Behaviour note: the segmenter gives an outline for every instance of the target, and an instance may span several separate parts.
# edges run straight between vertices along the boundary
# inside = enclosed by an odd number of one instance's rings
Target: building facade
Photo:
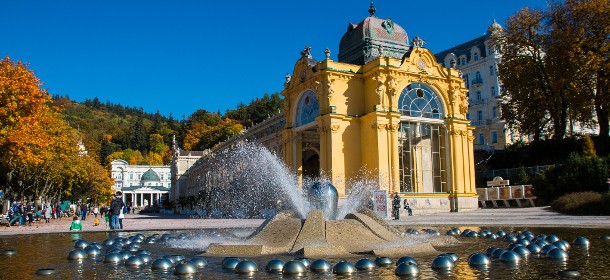
[[[123,160],[119,159],[111,162],[111,175],[114,180],[113,191],[122,191],[125,204],[137,207],[156,206],[160,206],[164,200],[168,199],[169,192],[172,187],[171,173],[170,166],[131,165]]]
[[[282,93],[284,100],[283,113],[216,148],[229,145],[233,141],[252,138],[271,148],[299,178],[325,176],[336,186],[341,200],[351,191],[346,183],[361,175],[364,169],[378,181],[378,188],[393,193],[398,192],[415,209],[433,212],[478,209],[474,175],[473,128],[467,118],[468,104],[467,89],[457,69],[439,64],[433,54],[424,47],[424,41],[416,37],[410,42],[405,30],[390,19],[382,19],[375,16],[375,8],[371,5],[370,16],[357,24],[350,23],[339,45],[338,61],[332,60],[329,48],[324,53],[324,59],[319,61],[314,58],[309,47],[304,48],[291,73],[287,74]],[[195,170],[207,170],[196,163],[188,170],[188,178],[193,181],[204,174]],[[201,186],[194,183],[184,185],[177,197],[183,194],[196,194]],[[206,157],[198,162],[204,164]]]
[[[474,145],[474,150],[502,150],[507,145],[519,140],[524,140],[517,133],[509,130],[505,122],[501,118],[500,105],[501,81],[498,77],[498,65],[501,61],[501,50],[493,44],[492,35],[496,32],[502,32],[502,27],[494,20],[488,29],[486,34],[465,43],[450,48],[435,55],[438,61],[448,67],[452,61],[456,61],[457,68],[461,73],[466,85],[469,105],[467,118],[475,128],[473,134],[475,138]]]

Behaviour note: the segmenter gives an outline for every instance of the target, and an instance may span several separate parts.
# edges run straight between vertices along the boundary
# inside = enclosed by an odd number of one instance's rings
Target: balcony
[[[485,104],[487,104],[488,100],[486,99],[476,99],[472,100],[468,100],[470,106],[480,105]]]
[[[483,83],[483,82],[482,78],[476,78],[474,79],[473,79],[471,83],[473,85],[471,86],[482,85]]]

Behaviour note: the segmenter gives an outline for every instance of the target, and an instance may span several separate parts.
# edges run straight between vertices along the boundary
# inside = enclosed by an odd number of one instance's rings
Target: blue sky
[[[245,104],[264,94],[282,91],[285,73],[291,72],[304,46],[311,45],[313,57],[322,61],[325,47],[331,48],[331,58],[336,60],[339,42],[349,22],[358,23],[368,16],[369,1],[357,0],[335,1],[281,1],[277,0],[241,1],[232,0],[210,1],[109,0],[11,1],[6,0],[2,3],[0,55],[27,62],[51,94],[68,95],[72,100],[83,101],[97,96],[100,100],[135,107],[142,107],[145,111],[154,113],[158,110],[167,117],[171,112],[178,120],[201,108],[211,111],[234,109],[241,101]],[[376,17],[390,18],[406,30],[410,39],[417,36],[426,40],[426,47],[436,53],[484,34],[494,18],[503,25],[508,17],[524,7],[545,8],[546,0],[436,1],[375,1]]]

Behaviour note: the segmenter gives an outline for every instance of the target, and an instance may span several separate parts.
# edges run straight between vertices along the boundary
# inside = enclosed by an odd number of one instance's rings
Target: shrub
[[[590,191],[588,192],[584,192],[572,193],[561,196],[551,204],[552,209],[560,213],[574,215],[610,215],[610,194],[604,194]]]

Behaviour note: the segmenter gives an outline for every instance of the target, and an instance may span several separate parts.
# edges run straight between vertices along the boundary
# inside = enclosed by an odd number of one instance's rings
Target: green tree
[[[145,125],[144,126],[144,121],[142,117],[137,117],[136,121],[133,124],[130,131],[130,136],[129,147],[134,150],[137,150],[142,152],[147,151],[148,136]]]

